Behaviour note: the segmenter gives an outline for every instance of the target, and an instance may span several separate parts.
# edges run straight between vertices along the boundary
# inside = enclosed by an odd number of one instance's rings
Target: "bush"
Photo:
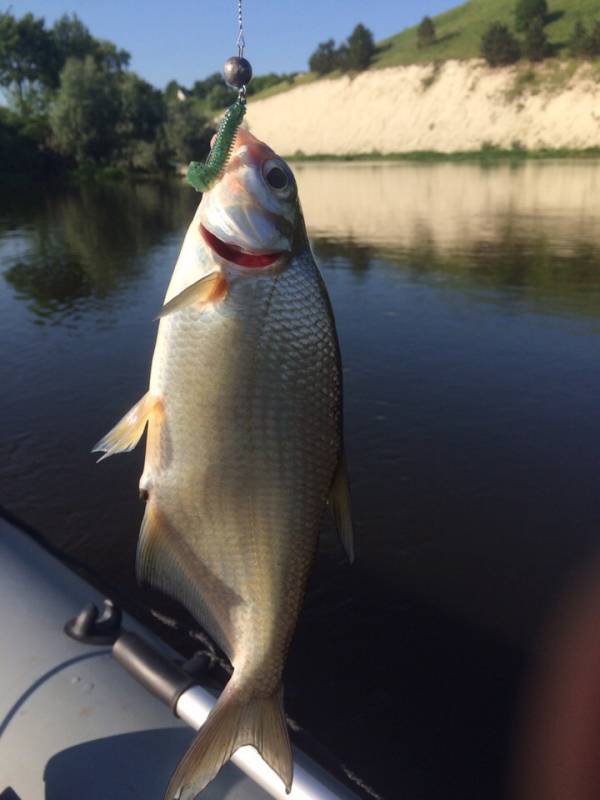
[[[417,29],[417,44],[419,48],[427,47],[434,43],[436,39],[436,33],[434,21],[426,15],[422,20]]]
[[[583,22],[579,21],[575,24],[569,43],[569,54],[573,57],[580,58],[585,56],[589,46],[589,33]]]
[[[346,44],[346,50],[344,61],[347,69],[361,71],[368,68],[375,50],[372,32],[363,25],[359,23],[348,38]]]
[[[536,18],[530,24],[526,32],[524,47],[524,54],[531,62],[538,62],[543,60],[549,53],[549,44],[544,29],[543,23],[540,18]]]
[[[518,42],[506,25],[496,22],[491,25],[484,34],[481,41],[481,53],[487,62],[492,67],[511,64],[519,60],[520,56],[520,47]]]
[[[334,39],[330,39],[325,42],[320,43],[309,59],[309,66],[310,70],[322,75],[333,71],[337,66],[337,61],[335,43]]]
[[[518,31],[527,31],[531,23],[536,19],[541,20],[543,25],[548,11],[547,0],[518,0],[515,10],[515,26]]]
[[[583,55],[586,57],[593,58],[600,56],[600,22],[595,21],[593,26],[590,32],[586,38]]]

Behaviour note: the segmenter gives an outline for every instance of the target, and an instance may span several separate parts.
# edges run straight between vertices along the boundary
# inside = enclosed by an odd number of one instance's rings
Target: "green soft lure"
[[[229,159],[237,131],[242,121],[246,111],[246,102],[239,96],[234,103],[229,107],[219,125],[215,141],[205,163],[193,161],[189,165],[187,173],[187,181],[198,192],[208,191],[220,178]]]

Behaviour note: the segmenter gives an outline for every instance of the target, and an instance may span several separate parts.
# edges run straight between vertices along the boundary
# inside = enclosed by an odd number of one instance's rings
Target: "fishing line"
[[[237,0],[238,33],[236,43],[238,55],[230,57],[225,63],[223,72],[226,83],[231,87],[238,90],[238,96],[234,103],[227,109],[219,125],[210,153],[204,163],[192,161],[188,167],[187,180],[198,192],[209,191],[221,177],[233,150],[236,134],[246,112],[247,86],[252,77],[252,68],[250,63],[243,55],[245,47],[242,0]]]

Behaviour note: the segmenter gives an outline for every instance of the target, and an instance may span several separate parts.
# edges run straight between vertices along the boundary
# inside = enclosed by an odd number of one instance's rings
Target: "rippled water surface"
[[[563,162],[489,168],[467,165],[300,165],[296,168],[308,229],[330,293],[338,324],[345,374],[347,447],[358,536],[358,563],[348,568],[329,524],[325,526],[319,557],[288,665],[286,683],[289,715],[338,761],[386,799],[501,798],[522,676],[541,629],[566,583],[598,548],[600,516],[600,164]],[[162,628],[163,635],[190,653],[198,645],[180,611],[135,588],[133,560],[142,508],[136,490],[143,452],[96,464],[88,449],[145,391],[156,329],[155,318],[197,197],[178,183],[5,191],[0,198],[0,504],[39,530],[58,550],[88,566],[100,582],[139,614],[150,606],[181,624]]]

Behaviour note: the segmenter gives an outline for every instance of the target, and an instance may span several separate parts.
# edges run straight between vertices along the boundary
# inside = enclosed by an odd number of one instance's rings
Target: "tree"
[[[518,31],[527,31],[531,22],[536,18],[544,22],[548,12],[547,0],[517,0],[515,11],[515,26]]]
[[[96,40],[94,58],[99,66],[109,72],[120,72],[127,68],[131,57],[129,52],[123,49],[117,47],[114,43],[107,40]]]
[[[44,18],[35,18],[30,12],[17,21],[10,12],[0,13],[0,85],[5,87],[13,97],[18,111],[25,116],[36,97],[55,85],[57,56],[52,35],[46,30]]]
[[[346,69],[361,71],[367,69],[375,52],[375,47],[372,32],[359,22],[354,29],[348,38],[346,43],[347,49],[345,56]]]
[[[87,56],[95,52],[96,41],[89,30],[75,14],[64,14],[53,24],[52,33],[59,61],[57,84],[60,72],[68,58],[76,58],[82,60]]]
[[[50,122],[55,143],[60,152],[71,157],[80,165],[90,163],[99,164],[108,163],[115,155],[118,145],[117,127],[120,119],[121,103],[117,77],[97,64],[93,56],[88,56],[83,60],[69,59],[61,72],[60,86],[50,114]]]
[[[191,100],[184,102],[170,105],[168,109],[168,117],[166,127],[166,133],[168,146],[173,158],[180,163],[186,163],[192,160],[201,160],[208,152],[210,145],[210,140],[214,130],[204,115],[198,110],[197,102]]]
[[[600,56],[600,21],[595,21],[591,30],[587,37],[583,55],[589,58],[594,58]]]
[[[337,66],[336,59],[335,41],[332,38],[327,41],[320,43],[309,59],[309,67],[312,72],[316,72],[320,74],[325,74],[334,70]]]
[[[422,20],[417,29],[417,43],[419,48],[428,47],[436,41],[436,31],[434,22],[429,16],[425,16]]]
[[[534,18],[528,27],[526,33],[524,47],[524,54],[531,62],[538,62],[544,60],[549,53],[549,44],[545,33],[543,21],[539,18]]]
[[[125,161],[130,168],[134,167],[134,156],[143,154],[142,160],[148,161],[151,148],[143,147],[141,143],[154,143],[157,139],[160,126],[166,121],[166,107],[162,93],[134,73],[130,72],[124,74],[119,80],[118,85],[120,100],[120,110],[117,131],[121,153]]]
[[[585,57],[589,48],[589,33],[583,22],[580,20],[575,24],[569,43],[569,52],[572,57],[577,58]]]
[[[489,65],[493,67],[515,63],[520,57],[520,47],[518,41],[511,33],[507,26],[498,22],[491,24],[484,34],[481,41],[481,53]]]

